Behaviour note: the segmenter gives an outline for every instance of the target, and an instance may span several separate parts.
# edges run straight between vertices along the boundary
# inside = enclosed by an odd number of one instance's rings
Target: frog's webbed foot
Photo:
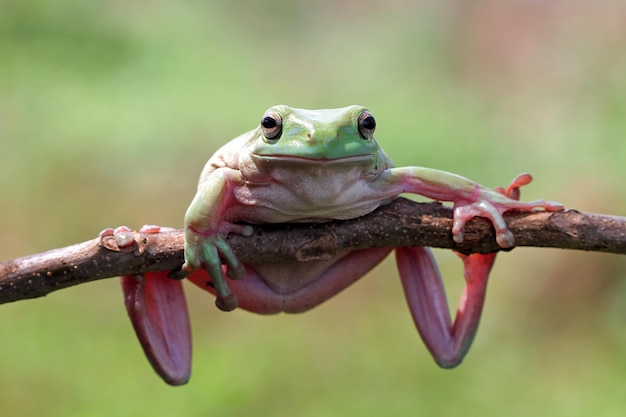
[[[543,200],[538,200],[530,202],[523,202],[517,201],[520,196],[520,187],[529,184],[532,180],[531,174],[524,173],[517,176],[506,189],[499,187],[492,191],[483,192],[477,191],[475,200],[462,200],[455,202],[454,208],[453,239],[458,243],[463,241],[463,230],[466,222],[475,217],[486,217],[492,222],[496,232],[496,240],[500,247],[507,248],[514,246],[515,242],[513,235],[510,231],[502,215],[510,210],[533,211],[539,209],[550,211],[559,211],[563,209],[562,204]],[[502,199],[501,194],[507,198]]]
[[[156,372],[170,385],[182,385],[189,380],[191,368],[191,335],[190,324],[182,281],[172,280],[167,277],[168,270],[160,272],[126,276],[120,277],[124,294],[126,308],[135,332],[148,359]]]
[[[216,293],[216,306],[223,311],[230,311],[238,308],[238,299],[231,291],[224,275],[224,270],[229,278],[234,279],[244,278],[245,268],[234,254],[230,246],[224,238],[230,233],[235,233],[250,237],[254,231],[251,225],[241,225],[222,221],[216,230],[208,231],[199,231],[187,225],[185,245],[185,262],[180,271],[169,275],[174,278],[182,278],[199,269],[205,269],[210,276]],[[226,266],[223,271],[222,261]]]
[[[170,280],[167,276],[168,270],[137,275],[129,275],[121,277],[121,281],[127,312],[146,356],[157,373],[170,385],[180,385],[186,383],[190,377],[191,361],[191,333],[186,301],[181,281]],[[127,227],[121,226],[115,229],[104,229],[99,236],[113,236],[119,248],[131,246],[135,243],[133,231]],[[146,225],[140,229],[140,233],[156,233],[175,230],[170,228],[162,228],[158,226]]]

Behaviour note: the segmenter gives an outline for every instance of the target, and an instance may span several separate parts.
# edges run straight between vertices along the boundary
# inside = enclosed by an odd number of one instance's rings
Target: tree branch
[[[478,217],[466,224],[463,244],[456,244],[452,238],[452,209],[437,203],[417,203],[401,198],[365,216],[356,219],[316,224],[284,224],[255,226],[255,234],[248,238],[231,234],[227,240],[241,261],[245,263],[292,258],[303,262],[329,258],[339,250],[381,247],[423,246],[451,249],[466,253],[487,253],[501,250],[495,241],[494,231],[489,221]],[[183,230],[153,234],[134,232],[135,244],[122,248],[118,247],[113,236],[106,236],[74,245],[0,263],[0,304],[25,299],[40,297],[60,289],[104,278],[179,268],[183,261]],[[568,210],[560,212],[506,213],[505,218],[516,240],[516,246],[549,247],[626,254],[626,218]]]

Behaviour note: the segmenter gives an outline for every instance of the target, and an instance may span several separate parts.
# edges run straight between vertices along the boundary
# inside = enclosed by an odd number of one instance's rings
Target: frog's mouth
[[[260,162],[279,162],[283,163],[306,164],[355,164],[370,163],[374,160],[374,156],[370,154],[365,154],[344,156],[336,158],[319,158],[308,156],[303,156],[288,154],[274,154],[270,155],[252,154],[253,160]]]

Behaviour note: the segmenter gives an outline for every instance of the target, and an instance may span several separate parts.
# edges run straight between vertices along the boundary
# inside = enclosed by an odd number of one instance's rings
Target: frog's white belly
[[[255,223],[315,222],[337,219],[349,219],[362,216],[389,202],[398,194],[382,190],[381,187],[374,187],[375,179],[369,180],[362,177],[362,169],[356,169],[339,172],[335,169],[331,170],[315,170],[304,175],[295,175],[292,170],[287,181],[277,178],[260,184],[248,183],[234,190],[236,203],[228,209],[226,216],[228,220]]]

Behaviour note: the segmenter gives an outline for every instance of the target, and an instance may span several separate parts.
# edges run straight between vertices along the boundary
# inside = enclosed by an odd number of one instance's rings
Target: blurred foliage
[[[307,108],[338,107],[354,103],[367,105],[378,119],[377,139],[399,165],[424,165],[457,172],[490,186],[503,185],[521,171],[533,172],[537,181],[524,192],[525,199],[550,198],[581,210],[625,214],[626,200],[622,181],[626,173],[626,6],[620,2],[481,0],[439,2],[430,0],[288,2],[158,1],[0,0],[0,256],[3,260],[91,239],[103,227],[152,223],[179,227],[203,163],[222,143],[255,126],[266,107],[280,103]],[[328,416],[482,415],[618,416],[626,410],[626,265],[620,256],[520,248],[498,257],[481,330],[465,363],[451,372],[437,369],[413,328],[392,262],[387,262],[346,292],[306,315],[259,317],[243,312],[219,313],[208,296],[188,287],[194,329],[194,367],[192,381],[183,388],[167,388],[152,372],[127,322],[118,285],[111,279],[59,292],[43,299],[2,306],[0,313],[0,415],[7,416],[269,415]],[[448,252],[436,251],[455,301],[462,286],[460,263]]]

